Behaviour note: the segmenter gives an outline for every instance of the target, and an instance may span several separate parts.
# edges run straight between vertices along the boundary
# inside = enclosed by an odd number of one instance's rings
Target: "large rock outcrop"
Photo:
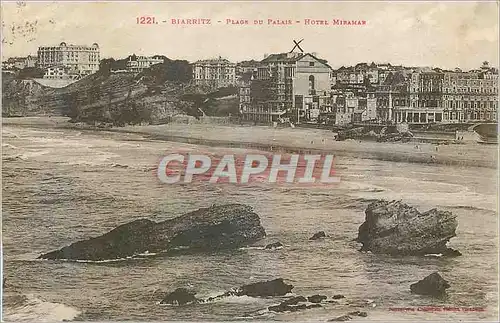
[[[451,238],[456,236],[456,230],[458,223],[456,217],[451,212],[432,209],[421,214],[417,209],[399,201],[375,201],[368,206],[365,212],[365,222],[360,226],[357,241],[363,243],[362,251],[371,251],[375,253],[381,253],[395,255],[421,255],[430,254],[459,255],[459,252],[447,248],[446,244]]]
[[[142,219],[121,225],[107,233],[98,237],[76,242],[61,249],[41,255],[40,259],[90,260],[94,261],[124,258],[145,252],[154,253],[174,251],[180,249],[188,251],[213,251],[237,248],[254,243],[265,236],[265,230],[261,225],[259,217],[250,206],[238,204],[230,204],[219,206],[214,206],[197,210],[172,219],[157,223],[146,219]]]

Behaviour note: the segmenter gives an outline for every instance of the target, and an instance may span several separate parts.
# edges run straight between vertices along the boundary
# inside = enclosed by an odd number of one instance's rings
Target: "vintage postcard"
[[[499,1],[416,2],[364,1],[145,1],[2,1],[2,137],[2,256],[1,317],[4,322],[231,321],[357,322],[422,321],[446,322],[469,321],[499,322],[498,122]]]

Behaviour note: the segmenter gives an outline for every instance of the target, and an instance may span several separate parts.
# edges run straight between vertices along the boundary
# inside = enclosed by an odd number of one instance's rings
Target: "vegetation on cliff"
[[[238,114],[237,88],[214,89],[207,86],[195,85],[191,82],[192,71],[189,62],[182,60],[173,60],[156,55],[164,59],[164,63],[156,64],[140,73],[126,72],[126,64],[130,57],[116,60],[112,58],[101,60],[99,71],[61,89],[47,87],[30,78],[28,74],[21,80],[20,75],[4,77],[2,84],[3,90],[3,116],[62,115],[71,117],[73,122],[83,122],[91,124],[107,124],[121,126],[128,124],[159,123],[179,114],[193,116],[197,118],[205,115],[212,116],[223,116]]]

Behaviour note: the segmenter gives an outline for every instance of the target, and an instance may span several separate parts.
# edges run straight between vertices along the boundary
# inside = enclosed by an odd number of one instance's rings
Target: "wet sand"
[[[176,124],[132,126],[104,129],[69,123],[67,118],[31,117],[27,118],[3,118],[3,124],[14,126],[28,126],[46,128],[71,128],[83,130],[93,130],[137,133],[155,139],[213,146],[252,148],[264,150],[309,153],[325,153],[351,157],[392,161],[422,163],[432,163],[461,166],[471,166],[497,168],[498,162],[498,145],[473,144],[459,144],[439,145],[428,143],[382,143],[367,141],[348,140],[344,141],[335,141],[332,131],[317,129],[295,128],[274,128],[267,126],[248,126],[201,124]]]

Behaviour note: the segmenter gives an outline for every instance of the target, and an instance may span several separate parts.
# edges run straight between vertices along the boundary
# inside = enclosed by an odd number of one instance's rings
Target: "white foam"
[[[68,320],[72,320],[78,316],[81,312],[77,309],[60,303],[47,302],[32,295],[26,295],[26,298],[24,302],[11,308],[7,306],[4,307],[4,321],[29,322],[50,322]]]

